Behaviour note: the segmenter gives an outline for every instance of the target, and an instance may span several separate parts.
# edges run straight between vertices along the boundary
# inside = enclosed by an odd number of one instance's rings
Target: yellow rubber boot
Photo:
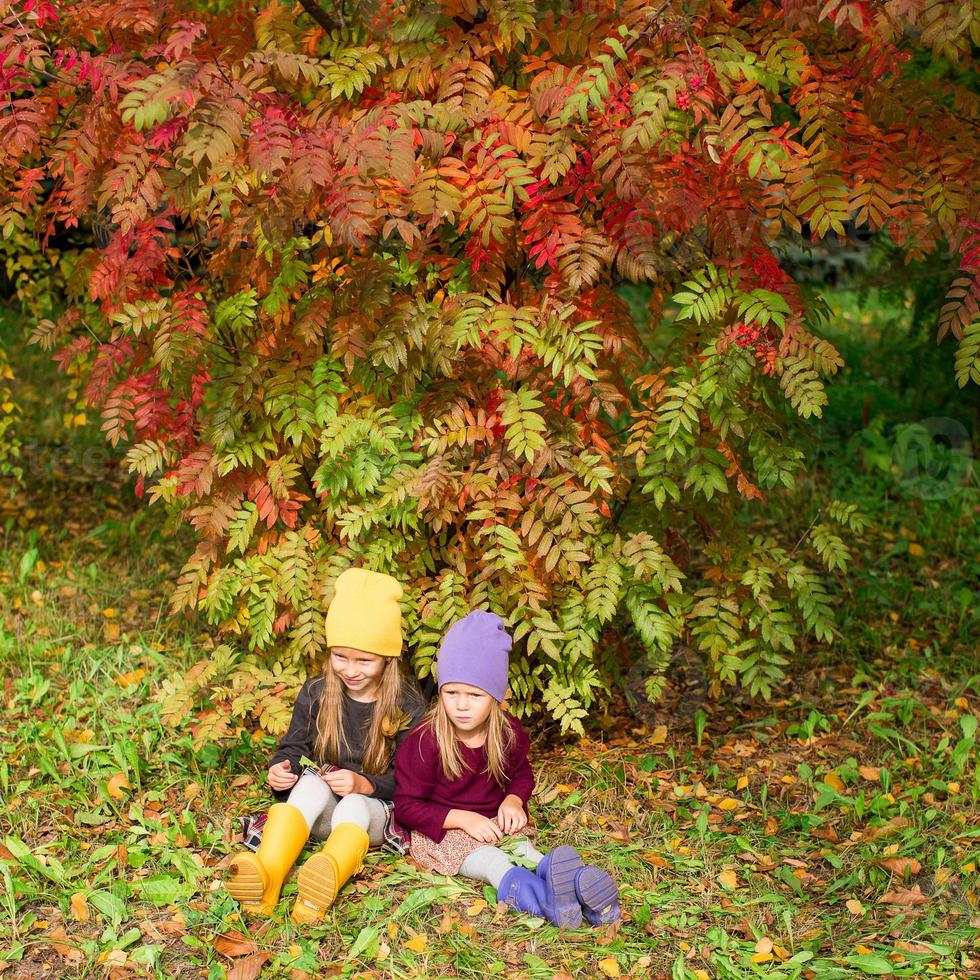
[[[361,869],[369,844],[369,834],[360,826],[348,822],[339,824],[331,833],[321,849],[307,860],[298,873],[298,897],[292,913],[292,920],[298,924],[319,922],[345,883]]]
[[[273,804],[269,810],[258,851],[237,854],[229,866],[229,875],[225,883],[227,890],[241,905],[243,909],[251,914],[269,916],[274,912],[283,882],[300,853],[309,835],[309,828],[301,810],[287,803]]]

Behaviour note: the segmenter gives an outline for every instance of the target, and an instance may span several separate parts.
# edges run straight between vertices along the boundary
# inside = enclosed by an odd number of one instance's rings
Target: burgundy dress
[[[410,855],[423,867],[437,873],[455,875],[467,855],[486,845],[458,829],[445,830],[442,823],[451,809],[473,811],[494,820],[501,804],[507,795],[515,795],[523,802],[525,811],[534,787],[534,778],[528,759],[529,739],[517,719],[508,717],[516,738],[505,762],[506,782],[502,787],[486,771],[487,764],[485,745],[475,749],[459,744],[464,772],[456,779],[449,779],[442,770],[435,736],[428,724],[422,724],[407,736],[396,753],[394,806],[397,824],[411,831]]]

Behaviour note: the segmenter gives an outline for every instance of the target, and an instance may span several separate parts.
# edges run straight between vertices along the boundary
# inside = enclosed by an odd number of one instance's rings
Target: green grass
[[[374,852],[321,928],[296,929],[287,918],[296,884],[289,881],[275,919],[243,921],[220,885],[240,814],[269,805],[262,777],[272,740],[256,736],[195,751],[193,722],[176,731],[162,726],[157,696],[168,677],[198,660],[212,641],[202,623],[169,616],[166,598],[187,542],[168,536],[154,511],[141,505],[88,432],[67,433],[46,414],[48,368],[22,364],[19,400],[37,424],[27,487],[0,502],[0,651],[4,660],[0,771],[0,977],[121,977],[269,977],[603,977],[742,977],[969,976],[978,974],[980,787],[976,766],[976,720],[980,710],[977,496],[975,480],[938,502],[903,493],[893,466],[880,466],[854,442],[802,492],[794,519],[803,520],[828,484],[859,501],[874,523],[853,545],[855,564],[838,591],[841,641],[834,649],[804,649],[795,670],[769,704],[697,701],[677,673],[653,715],[631,709],[619,691],[594,715],[587,739],[563,744],[547,732],[534,735],[538,789],[531,810],[543,848],[570,842],[621,881],[626,919],[620,928],[565,932],[496,906],[487,888],[420,872],[410,861]],[[842,444],[848,439],[849,407],[831,418]]]

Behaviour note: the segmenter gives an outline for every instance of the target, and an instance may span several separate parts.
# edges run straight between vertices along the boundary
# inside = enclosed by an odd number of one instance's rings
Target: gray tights
[[[371,845],[377,846],[383,843],[386,818],[386,809],[377,799],[360,794],[350,794],[344,797],[337,797],[325,781],[314,773],[304,773],[297,782],[290,793],[287,802],[301,811],[314,839],[325,840],[332,829],[342,822],[354,823],[367,831]]]
[[[489,883],[494,889],[498,888],[501,880],[514,865],[509,855],[496,846],[486,845],[470,853],[461,864],[459,873],[464,876]],[[544,857],[529,841],[517,841],[513,847],[520,855],[536,864]]]

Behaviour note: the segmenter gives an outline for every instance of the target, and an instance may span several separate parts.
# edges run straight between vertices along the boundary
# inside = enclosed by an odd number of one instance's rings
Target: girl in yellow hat
[[[319,921],[345,882],[360,869],[367,847],[398,839],[392,832],[393,762],[395,749],[424,712],[425,703],[414,685],[403,679],[400,664],[402,645],[400,607],[401,585],[389,575],[351,567],[340,575],[326,618],[326,638],[330,653],[321,675],[307,681],[300,690],[289,728],[269,763],[268,782],[279,802],[270,808],[257,852],[238,853],[231,861],[226,886],[231,895],[253,914],[272,915],[284,880],[309,837],[325,841],[323,847],[305,862],[298,875],[298,897],[291,916],[296,923]],[[300,760],[306,755],[320,767],[303,769]]]

